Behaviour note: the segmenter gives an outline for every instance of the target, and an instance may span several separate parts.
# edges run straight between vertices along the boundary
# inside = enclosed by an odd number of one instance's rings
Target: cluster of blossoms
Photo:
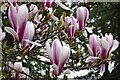
[[[31,4],[30,9],[30,13],[25,3],[20,6],[15,2],[10,2],[10,6],[8,12],[8,17],[12,27],[5,27],[5,31],[13,35],[14,40],[22,44],[21,48],[25,49],[24,53],[27,54],[28,54],[30,46],[31,46],[30,43],[34,43],[35,42],[31,42],[36,32],[35,31],[36,25],[37,27],[40,23],[41,18],[43,18],[42,20],[44,21],[44,17],[41,15],[40,15],[37,13],[39,10],[37,6],[33,4]],[[107,61],[110,54],[113,51],[118,47],[118,43],[117,40],[114,40],[112,34],[105,34],[105,37],[99,38],[97,35],[93,34],[91,35],[90,35],[88,48],[90,52],[90,58],[89,56],[86,60],[86,62],[93,61],[91,62],[96,62],[97,59],[101,60],[103,62]],[[52,70],[50,73],[51,77],[57,76],[61,74],[65,63],[66,63],[70,56],[70,46],[64,42],[59,40],[60,39],[54,39],[51,45],[51,39],[48,39],[45,44],[47,53],[50,60],[50,62],[52,65]],[[76,19],[73,15],[65,17],[65,20],[63,20],[64,28],[67,29],[67,36],[70,40],[74,39],[76,30],[78,25],[80,31],[81,31],[85,29],[86,23],[88,19],[89,13],[88,9],[85,7],[78,7],[76,10]],[[22,63],[20,62],[15,62],[14,65],[12,63],[8,63],[9,65],[10,66],[16,70],[16,72],[14,72],[14,77],[17,78],[27,78],[27,76],[18,72],[21,71],[22,67]],[[45,10],[50,10],[50,7],[51,9],[53,2],[54,4],[53,0],[43,0],[41,3],[41,8]],[[55,3],[65,10],[68,10],[73,11],[61,3],[59,1],[55,0]],[[0,41],[4,40],[5,34],[0,28]],[[105,69],[105,63],[101,64],[101,73],[104,73]],[[58,20],[56,16],[52,15],[54,14],[50,12],[49,13],[54,20]],[[29,17],[30,19],[35,13],[35,16],[34,21],[29,21]],[[40,26],[40,30],[42,31],[43,30],[45,26]],[[29,74],[29,70],[28,69],[25,73]],[[78,24],[77,26],[77,22]],[[9,69],[8,70],[9,72]]]

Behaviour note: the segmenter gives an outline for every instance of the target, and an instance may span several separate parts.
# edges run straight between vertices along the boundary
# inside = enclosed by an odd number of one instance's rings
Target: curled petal
[[[68,10],[72,12],[74,11],[72,10],[68,7],[63,4],[58,0],[54,0],[56,1],[54,2],[62,8],[66,10]]]
[[[119,44],[120,43],[116,40],[114,40],[113,45],[110,51],[110,53],[118,48]]]
[[[93,62],[101,58],[97,57],[89,56],[86,60],[85,62]]]
[[[9,27],[5,27],[5,31],[11,34],[12,34],[12,35],[14,39],[15,40],[19,41],[19,38],[17,34],[14,30],[15,29],[13,29]]]

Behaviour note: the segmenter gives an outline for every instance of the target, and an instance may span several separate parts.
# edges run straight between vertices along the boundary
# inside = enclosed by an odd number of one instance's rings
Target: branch
[[[36,79],[35,78],[21,71],[19,71],[19,73],[24,74],[32,79]],[[4,62],[2,60],[2,63],[6,66],[7,66],[13,70],[18,71]]]

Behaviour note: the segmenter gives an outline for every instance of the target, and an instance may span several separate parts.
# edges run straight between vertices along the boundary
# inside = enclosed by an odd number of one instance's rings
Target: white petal
[[[64,46],[63,46],[60,51],[59,59],[59,63],[58,67],[59,71],[59,75],[62,71],[62,67],[63,68],[65,63],[66,63],[69,58],[70,54],[70,47]]]
[[[105,64],[101,64],[100,67],[100,73],[98,73],[102,76],[105,71]]]
[[[119,42],[116,40],[114,40],[113,46],[111,50],[110,49],[110,53],[115,50],[117,50],[115,49],[119,46]]]
[[[61,7],[62,8],[66,10],[68,10],[72,12],[73,12],[70,8],[61,3],[59,0],[55,0],[55,3]]]
[[[86,30],[84,30],[83,33],[83,34],[86,38],[88,35]]]
[[[58,75],[58,66],[55,64],[53,64],[52,67],[57,75]]]
[[[111,73],[114,68],[114,66],[115,62],[108,62],[108,69],[110,73]]]
[[[34,45],[41,46],[42,46],[42,45],[36,42],[31,41],[27,39],[22,39],[25,41],[30,43]]]
[[[53,20],[58,21],[60,20],[55,16],[52,14],[51,13],[51,18],[52,16]]]
[[[12,34],[12,35],[14,39],[15,40],[19,41],[18,34],[14,31],[15,30],[9,27],[5,27],[5,31],[11,34]]]
[[[15,62],[14,65],[14,69],[16,69],[18,71],[22,70],[22,62]]]
[[[66,74],[70,74],[71,72],[71,70],[69,69],[67,69],[62,73]]]
[[[0,34],[0,41],[2,41],[5,37],[6,36],[5,32],[1,33]]]
[[[32,22],[28,21],[27,22],[24,32],[23,39],[25,39],[32,40],[35,32],[34,26]],[[24,42],[22,39],[22,46],[25,47],[30,43]]]
[[[86,60],[85,62],[93,62],[101,58],[97,57],[89,56]]]

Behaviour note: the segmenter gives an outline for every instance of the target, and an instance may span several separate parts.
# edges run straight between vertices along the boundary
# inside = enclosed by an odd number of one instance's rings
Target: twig
[[[2,63],[6,66],[7,66],[13,70],[18,71],[4,62],[2,60]],[[35,78],[23,72],[19,71],[19,73],[24,74],[32,79],[36,79]]]

